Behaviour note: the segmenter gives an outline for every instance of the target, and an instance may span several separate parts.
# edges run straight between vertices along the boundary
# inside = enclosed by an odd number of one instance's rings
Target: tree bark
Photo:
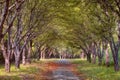
[[[92,45],[92,63],[95,64],[96,62],[96,57],[97,55],[96,50],[96,46],[94,42]]]
[[[113,40],[110,42],[110,46],[112,53],[114,64],[114,69],[115,71],[119,71],[119,67],[118,58],[118,51]]]
[[[5,57],[5,70],[6,72],[10,72],[10,60],[8,56],[6,59]]]
[[[21,49],[19,40],[21,39],[22,29],[22,16],[21,7],[22,3],[23,2],[19,1],[16,0],[16,11],[17,17],[16,15],[17,19],[17,27],[16,31],[17,31],[15,38],[15,43],[14,41],[15,50],[14,48],[15,52],[14,50],[15,60],[15,65],[16,69],[20,69],[20,59]]]
[[[17,45],[14,53],[15,57],[15,65],[16,69],[20,69],[20,54],[19,47]]]
[[[3,55],[5,62],[5,70],[6,72],[10,72],[10,53],[8,53],[7,42],[8,41],[4,42],[2,38],[2,43],[1,47],[2,49]]]
[[[26,49],[24,47],[22,54],[22,64],[25,65],[26,63],[26,56],[25,52],[26,54]]]
[[[90,64],[91,62],[91,54],[89,52],[85,55],[87,56],[87,60]]]
[[[95,64],[96,62],[96,55],[94,53],[92,56],[92,63]]]
[[[105,51],[106,57],[106,62],[105,62],[107,67],[111,66],[110,65],[109,54],[108,49],[107,47]]]
[[[32,41],[31,39],[28,45],[28,52],[27,59],[27,63],[30,64],[31,62],[31,57],[32,45]]]

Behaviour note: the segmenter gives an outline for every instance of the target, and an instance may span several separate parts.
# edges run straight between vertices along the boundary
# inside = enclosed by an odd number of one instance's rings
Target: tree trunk
[[[98,59],[98,65],[102,65],[102,58],[100,56]]]
[[[96,62],[96,49],[95,44],[94,42],[92,49],[92,63],[95,64]]]
[[[39,62],[41,55],[40,57],[41,54],[40,47],[38,47],[37,54],[38,52],[37,59]]]
[[[102,60],[104,55],[103,54],[104,54],[104,49],[102,45],[102,50],[100,46],[101,46],[99,42],[98,47],[97,47],[97,54],[98,54],[98,65],[102,65]],[[103,44],[102,44],[103,45]]]
[[[84,52],[81,52],[81,56],[80,54],[81,59],[84,59],[85,58],[84,54],[85,56]]]
[[[31,62],[31,57],[32,45],[32,41],[30,39],[30,43],[28,45],[28,52],[27,59],[27,63],[30,64]]]
[[[15,37],[15,41],[14,39],[15,43],[14,41],[15,49],[14,48],[15,61],[15,65],[16,69],[20,69],[20,54],[21,54],[20,50],[21,46],[20,45],[20,41],[19,41],[21,37],[22,31],[22,18],[21,5],[19,4],[22,4],[18,1],[16,1],[16,11],[17,17],[16,15],[17,19],[17,25],[16,32],[17,30]]]
[[[45,54],[46,50],[45,52],[46,48],[47,47],[43,47],[41,51],[41,56],[40,54],[41,58],[41,59],[45,59]]]
[[[87,53],[86,57],[87,55],[87,60],[90,64],[91,62],[91,54],[89,53]]]
[[[1,47],[3,55],[5,62],[5,70],[6,72],[10,72],[10,53],[7,52],[9,52],[7,46],[7,40],[5,43],[3,39],[2,38],[2,43]]]
[[[114,69],[115,71],[119,71],[119,67],[118,58],[118,51],[113,40],[110,42],[111,52],[112,50],[112,55],[114,63]]]
[[[22,55],[22,64],[25,65],[26,63],[26,54],[25,56],[26,49],[24,47]]]
[[[40,56],[41,52],[39,50],[38,55],[37,61],[38,60],[40,60]]]
[[[20,55],[16,55],[15,58],[15,65],[16,69],[20,69]]]
[[[109,55],[108,48],[105,50],[106,58],[106,62],[105,62],[107,67],[111,66],[110,65]]]
[[[96,55],[93,54],[92,57],[92,63],[95,64],[96,62]]]
[[[9,58],[5,58],[5,70],[6,72],[10,72],[10,59]]]
[[[15,56],[15,65],[16,69],[20,69],[20,53],[19,46],[16,46],[14,54]]]

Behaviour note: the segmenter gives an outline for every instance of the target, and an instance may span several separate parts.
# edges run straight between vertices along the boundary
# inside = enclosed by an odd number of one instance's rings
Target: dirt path
[[[46,80],[83,80],[85,79],[82,79],[82,76],[81,78],[77,72],[76,67],[76,65],[72,64],[67,60],[56,60],[58,61],[51,62],[47,64],[48,68],[48,70],[44,75],[46,76]]]

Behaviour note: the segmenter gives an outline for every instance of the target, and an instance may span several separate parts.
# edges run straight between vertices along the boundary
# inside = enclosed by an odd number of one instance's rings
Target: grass
[[[116,72],[114,70],[113,66],[111,66],[108,68],[104,66],[99,66],[96,64],[88,63],[87,61],[78,59],[76,59],[71,61],[75,64],[77,64],[77,68],[79,72],[84,74],[86,78],[86,80],[120,80],[120,71]]]
[[[0,65],[0,80],[24,80],[24,78],[30,78],[33,80],[34,80],[34,79],[32,79],[35,75],[36,74],[37,74],[43,71],[44,69],[42,65],[43,63],[43,61],[35,61],[31,64],[26,65],[22,65],[21,63],[20,70],[16,70],[14,65],[12,63],[11,68],[11,72],[9,73],[5,72],[4,67],[4,65]],[[26,79],[28,80],[30,79],[28,79]]]

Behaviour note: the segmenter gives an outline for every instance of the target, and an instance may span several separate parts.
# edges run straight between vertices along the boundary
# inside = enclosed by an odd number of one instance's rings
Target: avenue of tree
[[[32,59],[34,58],[38,60],[40,59],[49,58],[72,58],[79,57],[81,55],[86,57],[87,61],[93,64],[97,64],[102,65],[103,59],[104,57],[105,59],[105,63],[108,68],[110,65],[110,55],[112,55],[112,60],[114,64],[114,67],[115,71],[119,71],[119,57],[120,35],[120,1],[118,0],[33,0],[0,0],[0,54],[3,56],[0,56],[0,60],[4,59],[5,69],[6,72],[10,72],[10,67],[11,62],[14,62],[16,69],[20,69],[20,65],[21,63],[25,65],[30,64]]]

